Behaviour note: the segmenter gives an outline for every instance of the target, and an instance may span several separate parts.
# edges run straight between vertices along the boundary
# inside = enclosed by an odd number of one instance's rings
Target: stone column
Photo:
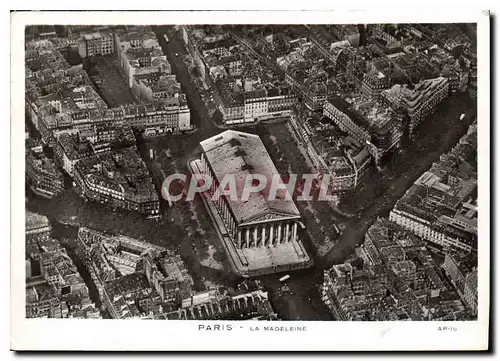
[[[278,226],[278,233],[277,238],[278,238],[276,243],[279,244],[282,242],[281,236],[282,230],[282,225],[283,227],[282,223],[279,223]]]
[[[256,247],[258,242],[258,227],[256,227],[258,226],[254,227],[253,236],[254,243],[254,247]]]
[[[286,223],[285,228],[286,226],[285,231],[285,241],[288,242],[289,242],[290,228],[290,224],[288,223]]]
[[[294,222],[293,227],[292,240],[295,241],[297,240],[297,222]]]
[[[237,233],[237,243],[239,247],[240,248],[244,248],[242,247],[241,230],[238,230]]]
[[[212,315],[215,314],[215,311],[212,303],[208,303],[208,308],[209,306],[212,314]]]
[[[261,247],[265,247],[266,239],[266,224],[263,224],[262,227],[261,245]]]
[[[249,248],[250,233],[250,229],[248,227],[246,230],[246,247]]]
[[[274,230],[274,226],[272,223],[270,226],[270,230],[269,245],[272,245],[273,244]]]

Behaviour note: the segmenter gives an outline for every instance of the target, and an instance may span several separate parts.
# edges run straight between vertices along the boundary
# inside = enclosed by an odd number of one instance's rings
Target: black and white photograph
[[[463,21],[374,21],[337,16],[331,23],[314,21],[262,23],[257,13],[252,19],[222,23],[186,20],[169,15],[170,22],[147,21],[147,16],[101,17],[86,13],[81,22],[57,13],[52,23],[43,14],[18,26],[18,70],[25,73],[19,86],[12,127],[24,123],[23,129],[12,133],[13,155],[18,163],[17,235],[13,239],[12,276],[23,283],[10,284],[17,296],[16,312],[26,324],[48,322],[60,332],[83,321],[91,330],[110,324],[126,333],[141,327],[158,330],[174,324],[196,337],[314,338],[320,327],[333,327],[342,334],[342,324],[355,336],[355,327],[403,326],[449,338],[457,334],[473,342],[468,326],[479,328],[477,347],[487,345],[489,309],[489,174],[489,90],[488,13],[479,12]],[[16,152],[24,143],[24,154]],[[439,340],[425,340],[439,346]]]

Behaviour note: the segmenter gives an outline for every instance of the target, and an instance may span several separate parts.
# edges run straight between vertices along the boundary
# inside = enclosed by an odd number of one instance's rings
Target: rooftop
[[[59,144],[67,157],[71,160],[77,160],[86,157],[92,153],[89,142],[80,142],[77,137],[71,135],[66,133],[64,133],[59,136],[58,140]]]
[[[382,130],[386,128],[394,119],[395,114],[391,108],[384,106],[379,103],[361,96],[359,96],[352,99],[351,108],[360,114],[365,121],[369,128],[375,130]]]
[[[228,80],[221,78],[215,82],[218,92],[222,100],[226,106],[242,106],[244,101],[244,97],[241,91],[236,91],[232,89],[230,84]]]
[[[428,222],[433,227],[439,231],[470,244],[475,241],[477,231],[474,227],[477,221],[476,205],[473,203],[476,196],[477,182],[477,175],[472,171],[464,171],[462,163],[455,155],[464,146],[468,146],[468,139],[471,138],[471,142],[475,142],[473,125],[470,132],[461,138],[458,144],[448,153],[441,156],[439,161],[433,164],[432,168],[420,176],[397,203],[394,209],[401,210],[414,215]],[[457,228],[454,224],[454,220],[468,224],[471,228],[467,231]],[[474,148],[470,152],[475,153]]]
[[[165,250],[163,247],[157,246],[147,242],[143,242],[127,236],[121,235],[114,236],[102,233],[85,227],[81,227],[78,232],[78,238],[82,241],[86,248],[91,248],[95,245],[105,245],[104,249],[110,253],[114,253],[118,250],[141,255],[147,252],[164,252]]]
[[[48,219],[46,216],[28,211],[26,211],[26,216],[25,225],[26,231],[33,230],[40,228],[46,227],[50,227],[50,224]]]
[[[92,184],[107,188],[123,194],[128,199],[133,199],[139,202],[150,201],[158,201],[158,195],[152,182],[152,179],[143,161],[134,148],[125,148],[111,152],[101,153],[82,160],[76,164],[75,169],[78,169],[86,180]]]
[[[26,304],[42,302],[49,300],[55,297],[53,290],[47,283],[42,283],[26,288]]]
[[[105,288],[111,300],[116,295],[126,295],[129,293],[135,293],[145,289],[150,288],[149,283],[145,274],[141,273],[134,273],[117,278],[106,283]]]
[[[106,32],[102,31],[100,32],[96,32],[85,34],[83,36],[84,39],[88,41],[101,39],[104,37],[113,37],[113,33],[111,32]]]
[[[389,89],[381,91],[391,97],[400,97],[404,103],[405,103],[409,106],[414,107],[420,101],[425,98],[427,93],[432,92],[436,88],[442,85],[447,82],[447,79],[443,77],[439,77],[434,79],[429,79],[423,80],[414,86],[406,84],[397,84],[393,86]]]
[[[235,39],[232,38],[232,37],[228,37],[223,39],[208,43],[205,44],[204,49],[205,50],[209,51],[220,48],[224,48],[229,49],[229,48],[237,45],[238,44]]]
[[[279,174],[259,136],[231,130],[219,134],[200,143],[202,149],[215,175],[220,183],[226,174],[235,175],[238,195],[241,196],[247,174],[263,174],[268,180],[268,186],[273,176]],[[269,201],[266,192],[267,188],[259,193],[250,194],[249,200],[245,202],[229,200],[230,207],[239,223],[243,224],[267,215],[272,215],[287,218],[292,217],[297,218],[301,215],[293,202],[280,198]]]

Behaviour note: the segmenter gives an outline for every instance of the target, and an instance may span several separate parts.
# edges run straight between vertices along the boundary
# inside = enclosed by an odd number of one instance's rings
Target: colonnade
[[[276,245],[297,240],[297,221],[284,221],[282,222],[277,222],[258,224],[254,226],[247,226],[239,228],[237,231],[235,242],[238,248],[263,247]]]

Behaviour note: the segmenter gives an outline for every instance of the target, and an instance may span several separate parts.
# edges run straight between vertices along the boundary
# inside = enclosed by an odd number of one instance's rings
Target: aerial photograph
[[[82,319],[325,321],[466,321],[478,319],[477,23],[395,23],[391,24],[197,25],[32,25],[25,27],[25,318]]]

